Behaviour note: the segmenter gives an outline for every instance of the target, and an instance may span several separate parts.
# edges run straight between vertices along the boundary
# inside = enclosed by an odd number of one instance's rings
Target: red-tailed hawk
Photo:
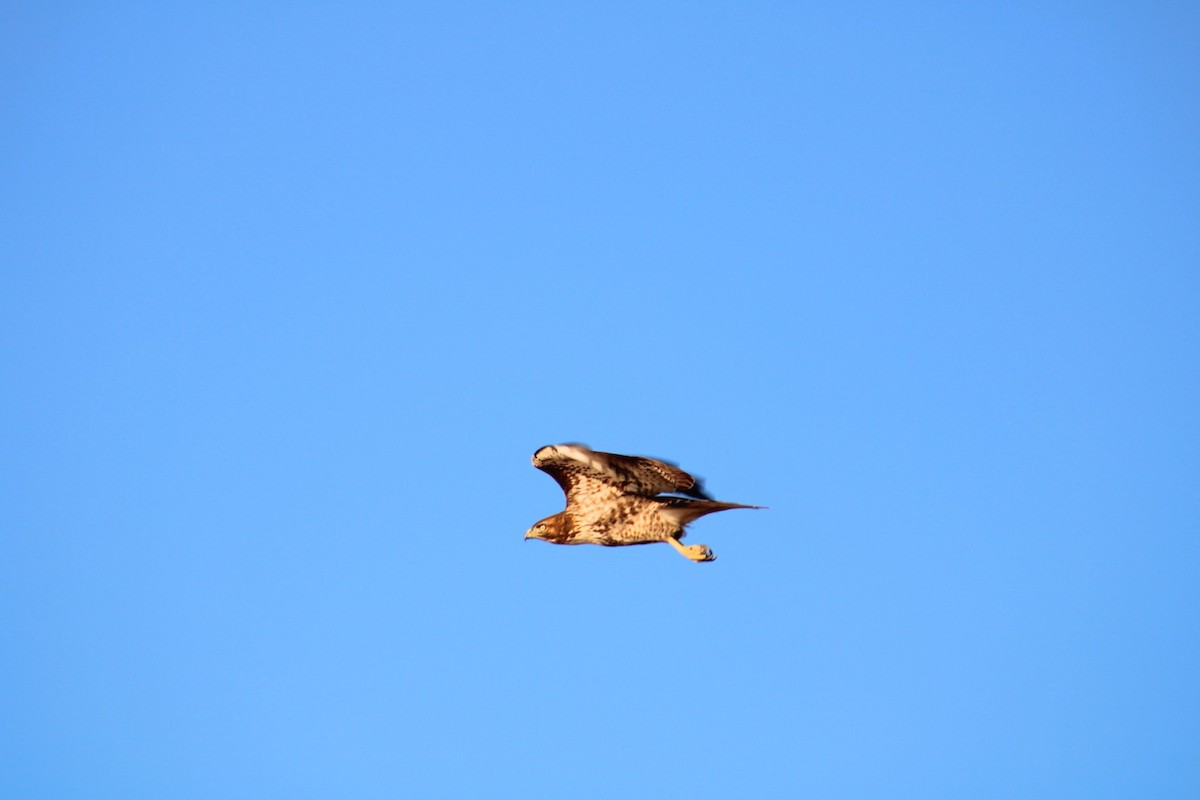
[[[693,562],[715,561],[716,555],[704,544],[685,546],[680,541],[685,535],[685,526],[703,515],[729,509],[762,507],[713,501],[701,488],[697,479],[671,464],[649,458],[597,452],[577,443],[541,447],[532,457],[533,465],[553,477],[566,494],[566,510],[538,522],[526,532],[525,539],[539,539],[556,544],[596,544],[604,546],[620,546],[666,542]],[[680,493],[691,497],[680,497],[662,493]]]

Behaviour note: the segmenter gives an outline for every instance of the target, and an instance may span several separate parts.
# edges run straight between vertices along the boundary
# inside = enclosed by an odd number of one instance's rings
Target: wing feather
[[[533,465],[553,477],[570,500],[580,489],[582,484],[597,482],[616,488],[625,493],[649,497],[664,493],[680,493],[703,499],[712,499],[704,492],[699,480],[671,463],[645,457],[623,455],[594,451],[581,444],[560,444],[540,448],[532,458]]]

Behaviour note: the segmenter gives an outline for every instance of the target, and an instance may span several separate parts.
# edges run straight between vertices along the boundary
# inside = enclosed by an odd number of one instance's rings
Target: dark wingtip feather
[[[691,488],[683,492],[685,495],[699,499],[708,500],[715,499],[704,489],[703,482],[700,478],[694,478],[695,482]]]

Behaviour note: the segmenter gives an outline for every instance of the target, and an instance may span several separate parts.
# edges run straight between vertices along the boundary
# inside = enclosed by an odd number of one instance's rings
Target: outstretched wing
[[[552,476],[564,491],[568,500],[584,485],[598,482],[617,489],[624,493],[650,497],[662,493],[680,493],[703,499],[711,499],[703,490],[699,480],[674,465],[650,458],[593,451],[578,443],[541,447],[532,458],[533,465]]]

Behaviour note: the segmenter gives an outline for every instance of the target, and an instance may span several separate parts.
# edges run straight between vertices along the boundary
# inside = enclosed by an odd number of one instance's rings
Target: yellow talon
[[[688,559],[698,563],[712,561],[716,559],[716,555],[707,546],[702,544],[690,545],[684,545],[675,538],[670,536],[667,541],[681,554]]]

